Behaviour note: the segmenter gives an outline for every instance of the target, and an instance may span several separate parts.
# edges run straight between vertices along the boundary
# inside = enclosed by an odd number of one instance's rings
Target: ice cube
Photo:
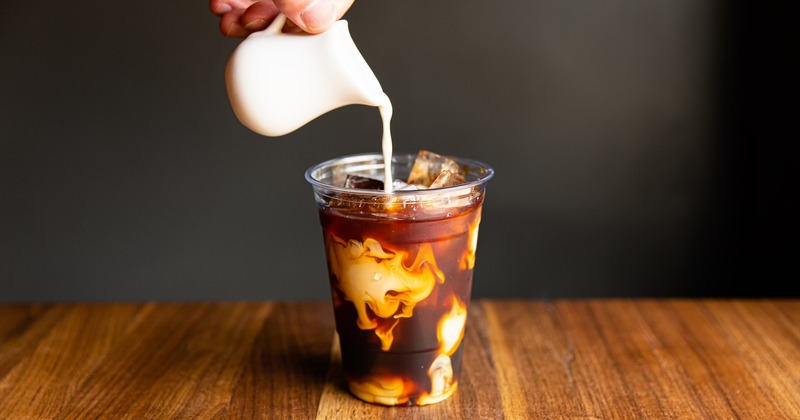
[[[441,188],[453,186],[463,184],[467,182],[465,178],[460,174],[453,172],[449,170],[442,170],[430,186],[430,188]]]
[[[403,180],[395,179],[393,182],[393,191],[413,191],[421,189],[424,189],[424,187],[407,183]]]
[[[392,186],[393,190],[400,190],[407,187],[409,184],[408,185],[405,181],[398,179],[394,179],[393,182]]]
[[[384,185],[383,181],[356,175],[348,174],[345,180],[344,185],[345,188],[363,189],[374,190],[384,190]]]
[[[453,160],[432,152],[425,150],[420,150],[415,160],[410,174],[407,181],[408,184],[420,185],[429,188],[442,171],[448,171],[459,175],[463,175],[463,169]]]

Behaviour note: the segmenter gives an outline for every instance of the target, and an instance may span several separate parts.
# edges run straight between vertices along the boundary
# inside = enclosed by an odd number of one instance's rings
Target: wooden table
[[[471,306],[465,340],[464,369],[457,393],[449,400],[430,406],[389,408],[363,403],[349,395],[342,384],[330,302],[264,302],[101,304],[0,304],[0,419],[125,418],[233,418],[360,419],[364,418],[521,419],[573,418],[672,419],[800,419],[800,300],[635,300],[476,301]]]

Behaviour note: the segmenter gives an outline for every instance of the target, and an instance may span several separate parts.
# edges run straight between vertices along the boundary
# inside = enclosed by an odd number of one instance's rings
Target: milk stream
[[[393,189],[392,161],[393,147],[390,129],[390,124],[393,111],[392,105],[387,95],[383,94],[377,106],[380,113],[383,125],[382,146],[382,151],[385,169],[384,170],[384,191],[387,193],[392,193]]]

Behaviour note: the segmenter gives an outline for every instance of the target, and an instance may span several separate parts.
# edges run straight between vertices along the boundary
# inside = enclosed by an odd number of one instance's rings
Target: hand
[[[354,0],[266,0],[262,1],[252,0],[210,0],[210,8],[213,13],[220,17],[220,30],[225,37],[243,38],[251,33],[265,29],[279,13],[285,14],[288,19],[284,31],[304,31],[310,33],[320,33],[326,30],[350,8]]]

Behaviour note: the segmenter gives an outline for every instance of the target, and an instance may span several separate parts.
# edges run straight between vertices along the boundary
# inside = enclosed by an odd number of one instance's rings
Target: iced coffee
[[[306,177],[313,187],[322,225],[335,318],[342,356],[342,366],[350,393],[365,401],[385,405],[422,405],[443,401],[456,391],[460,375],[465,327],[469,309],[481,211],[487,181],[493,176],[493,169],[479,162],[442,156],[426,150],[414,155],[395,155],[392,159],[392,189],[384,188],[384,158],[378,154],[350,156],[326,162],[308,169]]]

